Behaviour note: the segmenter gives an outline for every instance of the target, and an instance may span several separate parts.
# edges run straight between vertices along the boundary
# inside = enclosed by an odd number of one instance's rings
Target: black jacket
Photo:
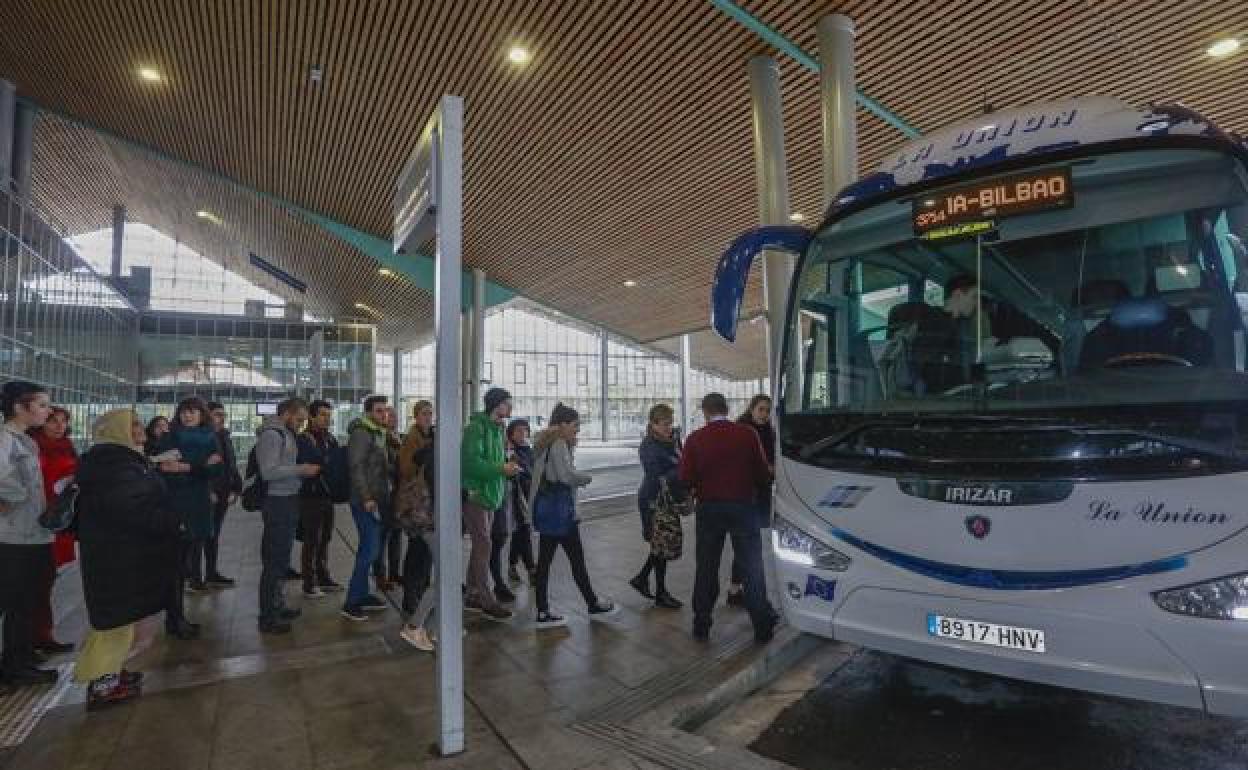
[[[104,444],[95,446],[83,455],[75,478],[80,488],[78,527],[84,592],[90,625],[97,630],[106,630],[127,625],[165,609],[175,577],[179,517],[169,509],[164,481],[140,453],[118,445]]]
[[[224,473],[214,481],[214,490],[219,497],[241,494],[243,487],[242,478],[238,468],[237,455],[229,429],[216,432],[216,434],[223,459]]]
[[[324,433],[324,444],[310,431],[304,431],[297,436],[297,464],[314,464],[322,467],[322,472],[314,477],[303,479],[298,496],[306,498],[330,498],[331,494],[324,470],[330,464],[332,451],[338,447],[337,439],[329,432]]]

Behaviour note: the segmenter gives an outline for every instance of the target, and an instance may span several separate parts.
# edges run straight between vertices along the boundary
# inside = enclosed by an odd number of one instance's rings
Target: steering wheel
[[[1190,360],[1176,355],[1154,352],[1135,352],[1118,355],[1107,359],[1101,366],[1108,368],[1138,366],[1159,363],[1187,367],[1195,366]]]

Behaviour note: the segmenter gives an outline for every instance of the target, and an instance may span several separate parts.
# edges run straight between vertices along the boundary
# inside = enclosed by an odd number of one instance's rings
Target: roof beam
[[[818,73],[821,68],[817,59],[807,53],[803,49],[780,32],[746,10],[730,0],[710,0],[712,5],[756,34],[766,42],[787,55],[809,70]],[[909,138],[921,136],[920,132],[895,113],[874,99],[863,93],[861,89],[856,89],[856,97],[859,104],[868,111]]]

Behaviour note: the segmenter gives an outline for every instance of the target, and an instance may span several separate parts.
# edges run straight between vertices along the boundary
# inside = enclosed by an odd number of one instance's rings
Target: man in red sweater
[[[744,571],[745,603],[751,617],[757,642],[764,643],[772,638],[778,617],[767,600],[760,533],[757,522],[757,490],[771,482],[771,470],[757,432],[749,426],[734,422],[728,416],[728,405],[723,395],[712,392],[704,398],[701,405],[707,424],[689,437],[680,460],[679,477],[696,495],[698,506],[696,513],[696,567],[693,603],[694,620],[693,635],[700,640],[708,639],[719,588],[719,571],[725,537],[731,537],[734,552]]]

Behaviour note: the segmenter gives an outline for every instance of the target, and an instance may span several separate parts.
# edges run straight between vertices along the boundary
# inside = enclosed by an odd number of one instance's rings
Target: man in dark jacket
[[[756,641],[763,644],[772,638],[778,617],[767,599],[756,499],[757,490],[771,479],[770,467],[756,430],[728,419],[728,403],[722,394],[710,393],[702,400],[702,408],[707,424],[689,437],[680,460],[680,479],[697,496],[696,529],[697,534],[695,582],[693,602],[695,639],[707,640],[712,622],[712,611],[718,596],[719,571],[725,537],[731,537],[735,556],[740,561],[745,580],[744,599],[753,624]]]
[[[202,579],[206,584],[221,587],[231,587],[236,583],[233,579],[222,575],[218,568],[219,542],[225,516],[229,508],[242,492],[242,479],[238,469],[237,457],[231,434],[226,425],[227,416],[223,403],[214,401],[207,404],[212,426],[216,433],[223,462],[224,471],[215,481],[212,488],[214,527],[212,537],[205,542],[205,573]],[[194,579],[201,578],[197,574]]]
[[[369,569],[379,553],[382,522],[392,505],[394,475],[388,445],[388,430],[386,426],[388,405],[386,396],[374,395],[364,400],[364,417],[352,422],[349,429],[348,458],[351,482],[351,508],[358,534],[356,561],[341,614],[349,620],[362,621],[367,619],[367,612],[383,612],[388,604],[369,591]]]
[[[300,518],[303,541],[301,564],[304,596],[308,598],[323,598],[327,593],[341,591],[343,587],[330,578],[327,563],[328,549],[334,529],[334,506],[327,480],[330,476],[329,467],[337,455],[338,442],[330,430],[334,408],[328,401],[316,400],[309,407],[309,419],[306,430],[298,436],[298,463],[318,465],[323,471],[315,477],[304,479],[299,492]]]

